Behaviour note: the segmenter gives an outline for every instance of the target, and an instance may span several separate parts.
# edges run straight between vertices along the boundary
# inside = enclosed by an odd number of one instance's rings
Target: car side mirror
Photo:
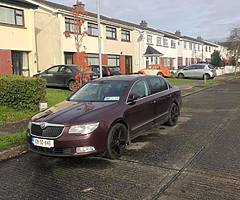
[[[140,97],[138,94],[134,93],[132,94],[130,94],[128,98],[128,104],[132,105],[136,103],[136,102]]]

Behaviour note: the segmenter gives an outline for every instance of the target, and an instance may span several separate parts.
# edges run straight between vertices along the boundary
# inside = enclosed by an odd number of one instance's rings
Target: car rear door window
[[[153,78],[149,78],[149,80],[151,87],[151,94],[155,94],[163,91],[168,90],[168,85],[164,79],[160,77],[151,77]]]
[[[72,73],[72,70],[70,68],[62,66],[59,71],[59,72],[66,73]]]
[[[55,66],[57,67],[53,67],[48,70],[47,69],[47,73],[53,74],[51,73],[57,73],[59,70],[59,66]]]
[[[150,92],[150,90],[148,85],[146,81],[144,80],[139,80],[141,81],[136,82],[132,88],[130,93],[129,96],[133,95],[138,96],[138,99],[140,99],[144,97],[149,96]]]

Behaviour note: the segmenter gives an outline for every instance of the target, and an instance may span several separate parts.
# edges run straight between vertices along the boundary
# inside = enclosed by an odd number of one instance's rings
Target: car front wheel
[[[107,147],[105,155],[107,158],[114,159],[119,159],[122,155],[126,149],[127,143],[128,133],[127,128],[124,124],[118,123],[116,123],[116,124],[112,126],[109,132],[107,142]]]
[[[204,79],[208,80],[212,77],[208,74],[204,74],[203,76],[203,80],[206,80]]]
[[[169,118],[167,122],[167,125],[171,126],[175,126],[177,124],[178,118],[180,114],[180,111],[178,105],[175,103],[173,103],[170,109],[169,116]]]

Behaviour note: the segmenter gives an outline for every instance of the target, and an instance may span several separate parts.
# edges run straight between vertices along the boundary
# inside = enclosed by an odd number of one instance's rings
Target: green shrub
[[[45,80],[38,78],[34,78],[18,76],[0,76],[0,105],[11,107],[16,109],[20,109],[37,110],[39,102],[43,101],[45,99],[46,91],[46,84]]]

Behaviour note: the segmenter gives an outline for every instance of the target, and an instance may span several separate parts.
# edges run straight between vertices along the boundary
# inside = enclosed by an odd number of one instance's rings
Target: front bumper
[[[44,138],[31,135],[28,132],[28,138],[27,138],[29,150],[35,153],[37,153],[43,155],[57,157],[68,157],[83,156],[87,156],[101,154],[105,151],[106,145],[106,132],[101,130],[101,129],[90,134],[86,135],[72,135],[68,134],[68,130],[66,128],[64,132],[60,137],[55,139],[51,138]],[[32,138],[37,138],[41,139],[54,140],[54,147],[50,148],[43,147],[37,146],[32,143]],[[78,147],[94,147],[95,150],[86,152],[77,152],[76,148]]]

